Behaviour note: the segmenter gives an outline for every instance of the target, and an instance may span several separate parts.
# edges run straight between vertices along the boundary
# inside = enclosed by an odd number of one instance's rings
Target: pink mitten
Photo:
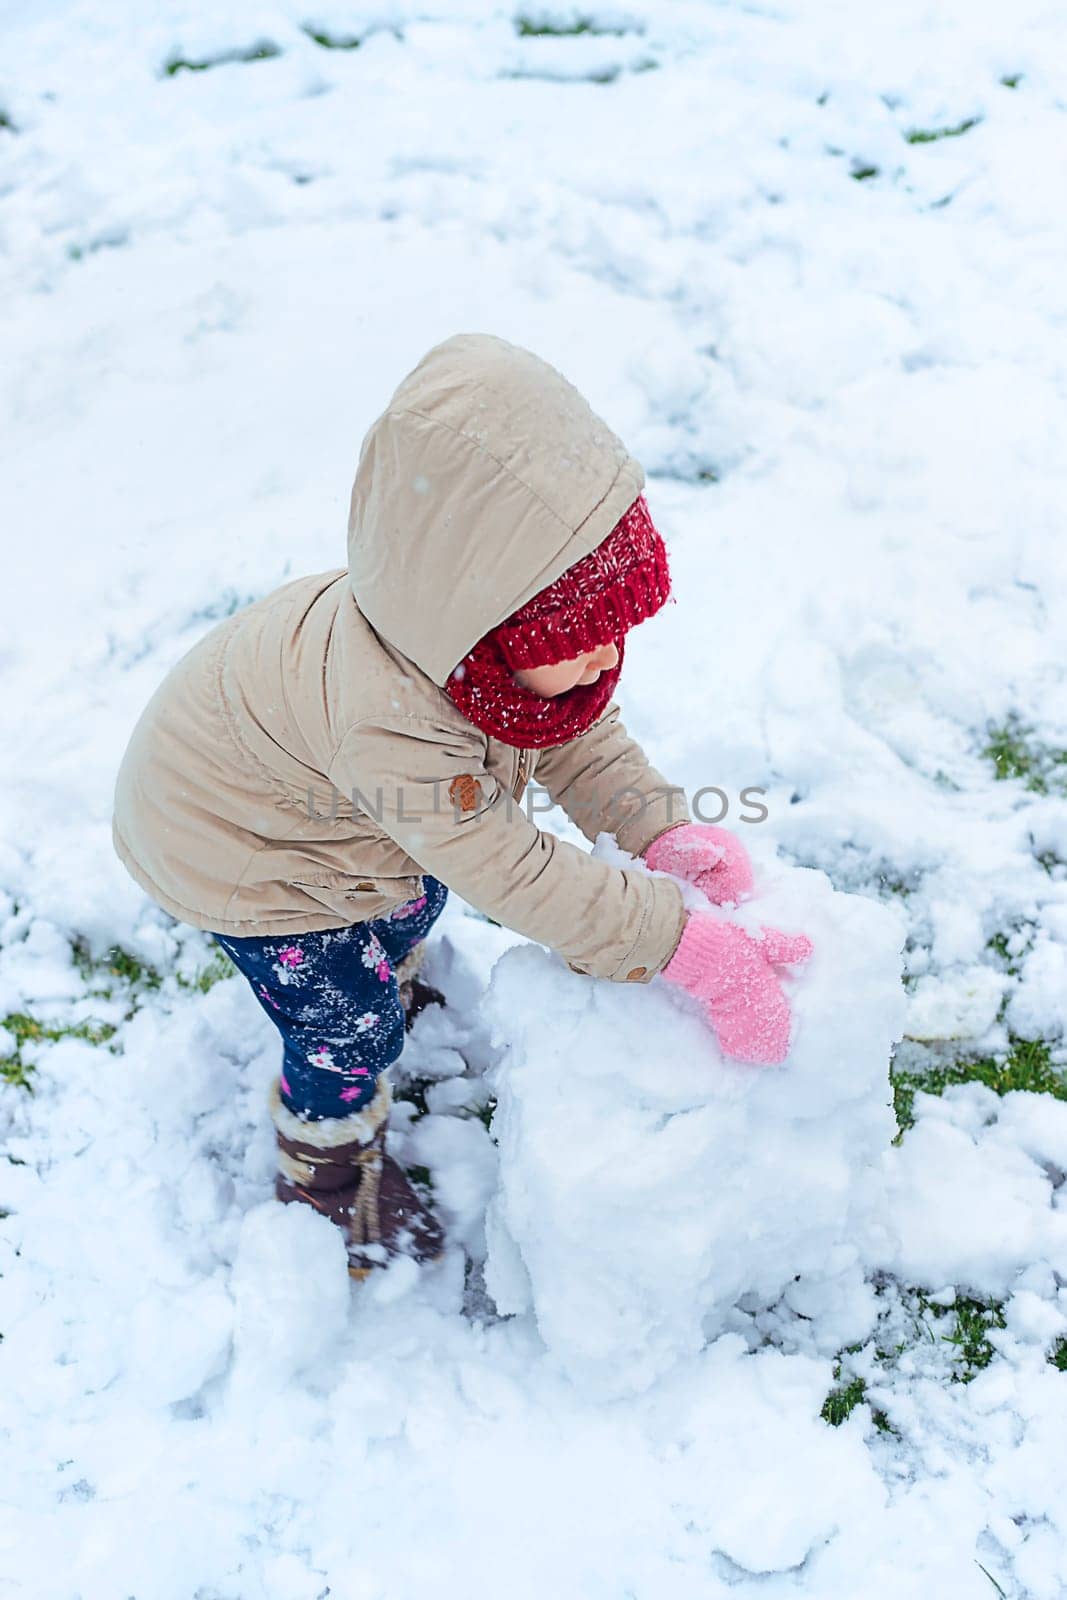
[[[753,884],[751,863],[745,847],[733,833],[713,825],[688,823],[670,829],[656,838],[646,850],[644,859],[653,870],[668,872],[695,884],[712,903],[738,902],[751,892]]]
[[[724,1054],[737,1060],[762,1064],[778,1064],[789,1051],[791,1014],[789,1004],[771,965],[805,961],[812,953],[811,941],[803,934],[792,935],[767,927],[754,937],[736,925],[699,913],[690,913],[678,947],[660,975],[701,1001]]]

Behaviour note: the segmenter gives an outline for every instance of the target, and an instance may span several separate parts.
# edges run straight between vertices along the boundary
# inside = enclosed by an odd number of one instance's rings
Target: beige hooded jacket
[[[425,871],[501,923],[560,952],[575,970],[610,979],[646,981],[670,959],[685,922],[680,891],[673,881],[615,867],[538,828],[520,800],[532,776],[592,840],[605,829],[633,856],[689,814],[682,790],[668,786],[623,728],[615,701],[584,736],[548,750],[519,750],[487,736],[465,719],[441,688],[454,667],[484,634],[599,543],[643,490],[644,471],[570,383],[540,358],[495,336],[462,333],[434,347],[404,380],[363,441],[351,498],[348,567],[291,581],[215,626],[169,671],[135,726],[117,776],[113,824],[114,848],[140,886],[177,920],[235,937],[301,933],[377,918],[420,893]]]

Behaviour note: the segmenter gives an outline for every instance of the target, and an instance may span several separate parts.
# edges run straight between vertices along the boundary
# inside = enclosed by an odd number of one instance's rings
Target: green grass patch
[[[248,63],[275,58],[282,54],[280,47],[271,40],[261,40],[246,48],[237,48],[197,60],[181,57],[172,57],[163,64],[163,76],[172,77],[182,72],[203,72],[221,65],[236,63]]]
[[[856,181],[861,182],[877,177],[880,173],[880,168],[875,165],[859,162],[854,162],[850,169],[850,177]]]
[[[860,1403],[865,1402],[867,1384],[861,1375],[852,1376],[847,1382],[842,1382],[842,1370],[840,1358],[834,1365],[835,1386],[828,1394],[821,1409],[820,1415],[830,1426],[839,1427]],[[880,1432],[895,1432],[885,1413],[878,1408],[872,1407],[872,1420]],[[848,1347],[849,1352],[854,1352],[861,1347],[855,1345]]]
[[[931,1337],[954,1347],[952,1381],[967,1383],[988,1366],[997,1353],[989,1338],[990,1331],[1006,1327],[1003,1302],[959,1295],[951,1305],[939,1305],[920,1291],[916,1291],[916,1301],[921,1318],[931,1317],[935,1325],[947,1321],[947,1332],[936,1332],[930,1323],[926,1324]]]
[[[84,939],[74,940],[72,951],[74,963],[90,994],[111,998],[119,991],[157,991],[163,983],[163,974],[144,963],[120,946],[111,946],[101,957],[93,958]]]
[[[865,1381],[860,1377],[856,1377],[844,1385],[838,1385],[830,1391],[825,1400],[820,1414],[824,1420],[832,1426],[840,1426],[864,1398],[866,1387]],[[840,1376],[840,1366],[835,1371],[835,1378]]]
[[[555,21],[546,16],[538,16],[531,14],[519,14],[514,19],[516,33],[521,37],[574,37],[584,35],[623,37],[630,31],[624,27],[615,27],[598,24],[592,17],[579,16],[568,22]]]
[[[869,1344],[851,1344],[840,1352],[833,1367],[834,1384],[824,1400],[820,1415],[830,1426],[840,1426],[861,1402],[871,1406],[872,1418],[880,1433],[900,1435],[885,1413],[873,1406],[868,1397],[868,1380],[860,1373],[850,1371],[848,1358],[865,1349],[878,1366],[892,1371],[904,1353],[942,1350],[947,1362],[948,1382],[967,1384],[998,1355],[990,1335],[1006,1326],[1003,1301],[959,1294],[952,1304],[944,1305],[932,1301],[924,1291],[899,1285],[892,1277],[883,1277],[876,1282],[876,1291],[883,1303],[878,1326]],[[896,1375],[895,1382],[906,1385],[914,1379],[934,1377],[928,1363],[920,1360],[917,1367]],[[1067,1338],[1063,1338],[1049,1356],[1050,1363],[1067,1371]],[[941,1376],[947,1375],[942,1363]]]
[[[310,25],[304,24],[301,29],[315,44],[325,49],[349,51],[360,48],[363,42],[362,37],[355,35],[334,35]]]
[[[238,969],[225,952],[217,947],[209,954],[207,962],[192,978],[186,978],[179,973],[174,974],[178,986],[187,991],[205,994],[219,982],[231,977]]]
[[[320,48],[339,51],[353,51],[359,49],[376,33],[390,33],[397,42],[403,42],[404,36],[403,29],[399,26],[371,26],[361,35],[354,33],[333,33],[313,24],[302,24],[302,32]]]
[[[948,1086],[970,1082],[981,1082],[1000,1096],[1015,1090],[1046,1094],[1067,1101],[1067,1070],[1052,1063],[1050,1046],[1042,1040],[1026,1040],[1012,1037],[1009,1051],[1003,1056],[962,1059],[915,1072],[891,1067],[890,1074],[898,1131],[893,1142],[899,1145],[905,1131],[914,1124],[914,1096],[919,1091],[939,1096]]]
[[[907,142],[912,145],[927,144],[949,138],[959,137],[980,123],[983,119],[977,116],[965,119],[955,126],[935,129],[911,129],[904,134]]]
[[[72,960],[84,984],[87,999],[120,1000],[124,1007],[123,1021],[130,1020],[150,996],[160,990],[165,980],[164,975],[119,946],[111,946],[102,956],[93,958],[84,939],[76,939],[72,946]],[[96,1046],[107,1044],[117,1032],[118,1024],[89,1019],[73,1023],[47,1023],[22,1010],[0,1018],[0,1023],[15,1039],[15,1049],[0,1059],[0,1080],[29,1089],[33,1066],[22,1055],[25,1045],[42,1041],[55,1042],[65,1038],[76,1038]],[[237,968],[217,945],[208,950],[206,962],[190,977],[174,973],[176,987],[189,993],[206,994],[217,983],[233,975]]]
[[[877,873],[875,880],[880,894],[906,900],[914,893],[919,881],[913,872],[911,882],[907,881],[903,876],[892,870],[882,870]]]
[[[120,946],[112,946],[99,958],[92,957],[85,942],[79,939],[73,945],[73,959],[89,994],[111,999],[120,994],[130,1002],[127,1020],[132,1016],[145,995],[159,991],[164,983],[166,975],[140,960]],[[237,970],[225,952],[212,942],[207,952],[206,961],[192,977],[185,977],[179,971],[173,974],[175,985],[188,992],[206,993],[217,983],[231,976]]]
[[[1034,929],[1033,924],[1021,923],[1011,929],[998,931],[986,943],[986,948],[996,956],[1003,970],[1010,976],[1018,976],[1020,971],[1019,960],[1032,944]],[[1020,945],[1019,934],[1024,936]]]
[[[986,942],[986,949],[994,958],[990,965],[996,966],[1009,977],[1019,977],[1022,961],[1032,948],[1036,925],[1023,919],[1015,921],[1008,929],[999,931]],[[997,1020],[1003,1023],[1009,1004],[1010,994],[1005,992],[998,1007]]]
[[[416,1165],[405,1168],[407,1176],[416,1187],[425,1191],[427,1195],[432,1197],[434,1186],[431,1172],[429,1168],[423,1165]]]
[[[1001,781],[1018,780],[1026,782],[1028,787],[1035,788],[1040,780],[1032,752],[1025,738],[1032,730],[1025,727],[1013,713],[1001,727],[991,723],[988,727],[988,740],[982,751],[983,757],[992,762],[996,778]]]
[[[1010,1600],[1004,1589],[983,1564],[975,1558],[975,1564],[979,1569],[987,1578],[995,1591],[1004,1600]]]
[[[83,244],[71,243],[66,247],[66,253],[69,260],[77,262],[99,252],[124,247],[130,238],[125,230],[118,230],[105,235],[98,236]]]
[[[1047,1359],[1058,1371],[1067,1372],[1067,1337],[1061,1336],[1055,1343]]]
[[[1028,791],[1041,794],[1053,793],[1067,795],[1067,750],[1045,744],[1037,737],[1034,729],[1013,712],[1001,724],[987,723],[986,740],[980,754],[992,763],[997,781],[1020,781]]]
[[[0,1078],[9,1083],[32,1091],[31,1076],[34,1067],[23,1059],[22,1051],[27,1044],[43,1041],[55,1042],[65,1038],[77,1038],[93,1045],[102,1045],[112,1038],[116,1031],[115,1025],[88,1020],[73,1024],[46,1024],[24,1012],[15,1012],[0,1018],[0,1024],[15,1038],[15,1050],[8,1055],[0,1057]]]
[[[1002,76],[999,80],[1000,84],[1010,89],[1016,89],[1025,76],[1021,73],[1015,73]]]

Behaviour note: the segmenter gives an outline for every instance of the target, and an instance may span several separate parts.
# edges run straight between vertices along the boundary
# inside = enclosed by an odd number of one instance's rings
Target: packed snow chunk
[[[222,1370],[230,1352],[234,1305],[220,1282],[205,1279],[180,1292],[153,1285],[151,1293],[138,1303],[132,1314],[131,1383],[144,1405],[169,1405],[194,1395],[207,1381]],[[182,1328],[182,1337],[176,1340],[173,1330]]]
[[[660,979],[644,985],[599,981],[573,974],[559,958],[533,946],[511,949],[496,964],[485,1004],[503,1055],[491,1075],[498,1101],[493,1121],[501,1166],[487,1221],[486,1287],[504,1313],[533,1311],[545,1345],[561,1368],[593,1394],[610,1395],[638,1391],[724,1330],[729,1310],[743,1294],[770,1305],[802,1277],[827,1324],[827,1344],[840,1328],[835,1296],[854,1305],[860,1262],[882,1238],[881,1156],[896,1132],[888,1076],[890,1047],[903,1031],[904,995],[900,979],[903,925],[898,908],[835,892],[823,872],[773,865],[761,874],[756,898],[738,910],[735,919],[752,931],[765,924],[810,935],[815,952],[803,969],[782,977],[794,1011],[793,1047],[780,1067],[747,1066],[724,1057],[696,1005]]]
[[[282,1382],[328,1367],[347,1326],[351,1285],[343,1236],[333,1223],[303,1204],[282,1205],[272,1200],[252,1208],[244,1217],[230,1286],[236,1303],[234,1384],[254,1387],[263,1377]]]
[[[961,1039],[981,1038],[995,1022],[1003,999],[1005,980],[1002,975],[985,966],[972,966],[965,969],[943,974],[931,974],[920,977],[908,999],[906,1034],[908,1038],[924,1042]]]
[[[1007,1021],[1011,1031],[1026,1039],[1060,1039],[1067,1031],[1067,943],[1049,938],[1042,929],[1033,947],[1025,956],[1018,986],[1010,1000],[1007,1015]]]
[[[478,1245],[486,1204],[494,1184],[496,1172],[496,1153],[485,1127],[477,1117],[431,1114],[417,1121],[404,1143],[403,1159],[405,1165],[424,1165],[432,1172],[434,1203],[447,1221],[450,1241],[463,1243],[475,1255],[481,1255]]]
[[[700,1528],[733,1569],[731,1576],[791,1571],[832,1541],[841,1528],[877,1516],[887,1501],[863,1442],[861,1417],[850,1428],[828,1428],[819,1413],[832,1379],[830,1362],[768,1349],[748,1353],[739,1335],[725,1334],[714,1342],[699,1362],[678,1367],[671,1381],[658,1387],[651,1403],[660,1419],[673,1415],[680,1444],[680,1482],[674,1486],[675,1503],[691,1515],[690,1528]]]
[[[954,1092],[939,1100],[916,1097],[923,1112],[900,1145],[884,1154],[888,1223],[895,1240],[881,1264],[920,1287],[950,1283],[983,1296],[1004,1296],[1029,1262],[1047,1261],[1060,1272],[1067,1271],[1067,1215],[1053,1208],[1053,1188],[1048,1173],[1011,1140],[1002,1136],[995,1122],[975,1131],[959,1124],[965,1117],[967,1096]]]

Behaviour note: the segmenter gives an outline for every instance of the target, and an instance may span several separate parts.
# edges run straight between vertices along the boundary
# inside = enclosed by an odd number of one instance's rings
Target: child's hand
[[[738,903],[752,891],[753,881],[751,862],[743,844],[733,833],[713,825],[690,823],[672,828],[655,839],[645,852],[644,859],[653,870],[668,872],[695,884],[713,904]]]
[[[759,936],[752,936],[736,925],[699,913],[690,913],[676,951],[660,975],[700,1000],[724,1053],[737,1060],[761,1064],[776,1064],[784,1060],[789,1051],[791,1015],[789,1004],[771,965],[802,962],[812,954],[812,943],[804,934],[788,934],[773,928],[762,929]]]

